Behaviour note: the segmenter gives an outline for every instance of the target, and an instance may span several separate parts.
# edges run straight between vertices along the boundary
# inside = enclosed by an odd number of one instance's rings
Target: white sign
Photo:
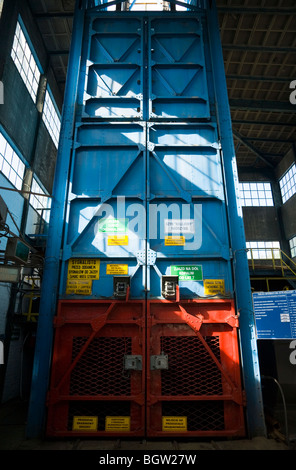
[[[165,219],[164,222],[164,229],[165,233],[176,234],[181,234],[179,233],[188,234],[194,234],[195,232],[195,223],[194,219]]]

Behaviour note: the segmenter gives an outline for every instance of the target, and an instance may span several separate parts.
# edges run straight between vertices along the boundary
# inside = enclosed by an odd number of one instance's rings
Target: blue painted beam
[[[46,397],[48,388],[53,338],[53,320],[56,310],[59,280],[60,252],[63,234],[66,196],[73,130],[75,112],[74,111],[78,82],[79,62],[83,32],[85,2],[77,1],[74,18],[73,31],[68,67],[71,72],[67,77],[64,101],[60,139],[60,143],[57,156],[56,170],[53,191],[54,196],[52,202],[51,216],[50,220],[41,293],[40,306],[32,378],[26,433],[28,438],[36,438],[42,434],[45,422]]]
[[[225,177],[230,234],[234,259],[233,266],[237,309],[239,314],[243,376],[247,402],[246,410],[248,431],[251,438],[259,436],[266,436],[260,375],[255,327],[255,318],[253,307],[245,238],[243,219],[238,196],[238,179],[230,113],[223,59],[216,5],[213,0],[211,8],[208,4],[207,11],[212,59],[214,71],[215,86],[218,121],[220,131]]]

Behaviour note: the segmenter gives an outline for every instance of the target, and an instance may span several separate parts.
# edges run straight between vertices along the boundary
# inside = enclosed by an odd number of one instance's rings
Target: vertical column
[[[240,314],[240,331],[243,366],[244,383],[246,392],[248,428],[250,437],[263,436],[266,432],[265,428],[258,358],[257,345],[255,333],[255,320],[253,310],[246,246],[242,214],[240,209],[236,187],[238,183],[235,153],[233,141],[231,121],[221,44],[219,34],[219,27],[215,2],[207,8],[208,26],[212,58],[214,82],[217,104],[217,113],[221,139],[224,163],[225,181],[227,196],[231,244],[234,256],[233,268],[236,287],[236,295],[237,309]]]

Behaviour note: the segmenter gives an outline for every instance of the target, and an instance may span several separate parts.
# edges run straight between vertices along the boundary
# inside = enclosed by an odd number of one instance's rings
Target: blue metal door
[[[130,279],[130,294],[132,298],[162,298],[163,276],[175,275],[182,266],[195,273],[186,278],[179,276],[181,295],[187,298],[207,296],[209,281],[218,279],[224,294],[231,295],[232,289],[229,259],[229,244],[221,161],[215,116],[211,115],[201,18],[197,17],[162,17],[132,16],[114,19],[107,14],[104,19],[90,18],[84,46],[85,59],[81,69],[78,111],[75,128],[71,175],[68,197],[68,218],[63,255],[64,261],[60,296],[82,294],[83,275],[92,281],[88,297],[103,298],[112,297],[114,293],[114,274],[128,275]],[[95,278],[66,266],[71,258],[89,258],[100,257],[99,275]]]

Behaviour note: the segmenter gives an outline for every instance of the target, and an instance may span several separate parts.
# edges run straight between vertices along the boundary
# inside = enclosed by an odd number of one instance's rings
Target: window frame
[[[0,124],[0,140],[1,138],[1,134],[5,141],[6,141],[5,145],[5,149],[4,153],[6,154],[7,148],[7,144],[8,144],[12,152],[10,156],[10,162],[2,152],[2,148],[0,146],[0,171],[10,183],[13,186],[18,190],[21,191],[22,189],[25,173],[27,167],[27,163],[18,149],[9,136]],[[10,167],[8,172],[3,171],[3,166],[6,161],[6,168]],[[15,170],[15,165],[17,161],[17,170],[19,170],[21,164],[22,174]],[[16,175],[14,179],[10,178],[11,170]],[[19,181],[19,185],[15,183]]]
[[[239,191],[241,206],[244,207],[274,207],[274,200],[272,190],[271,182],[265,181],[243,181],[239,183]],[[266,197],[269,192],[272,197]],[[263,188],[259,188],[258,185],[263,185]],[[255,190],[256,192],[258,197],[255,197]],[[252,203],[247,203],[248,200]],[[253,188],[250,186],[256,186]],[[259,196],[261,192],[261,197]]]
[[[49,223],[50,212],[51,208],[51,198],[50,194],[46,191],[36,175],[34,173],[32,180],[31,187],[30,191],[33,193],[37,193],[41,194],[40,196],[36,194],[30,194],[29,203],[32,208],[33,208],[43,221]],[[42,204],[42,199],[47,200],[47,206]],[[38,186],[36,187],[33,186]],[[40,206],[42,207],[37,207]]]
[[[49,85],[47,85],[44,97],[43,109],[42,114],[42,119],[46,128],[47,129],[52,140],[56,148],[58,148],[60,134],[61,126],[61,114],[56,104],[53,94],[50,89]],[[50,100],[57,117],[59,120],[59,126],[57,126],[58,133],[58,137],[55,133],[51,126],[50,121],[45,110],[48,106],[46,98],[48,96]],[[50,118],[53,118],[52,114],[50,114]]]
[[[279,180],[279,185],[283,204],[289,200],[296,192],[296,165],[294,161],[287,170],[282,176]],[[288,174],[292,171],[293,170],[292,175],[287,179]],[[291,186],[291,180],[293,179],[294,180]],[[286,189],[287,185],[289,185],[290,186]],[[290,196],[288,193],[291,192]]]
[[[11,49],[10,56],[20,75],[25,85],[27,90],[33,101],[35,105],[36,104],[41,75],[44,73],[40,62],[37,54],[24,23],[20,15],[18,15],[13,38],[13,43]],[[21,31],[24,36],[26,42],[23,49],[20,43],[17,33],[18,25]],[[16,39],[23,52],[22,59],[22,64],[17,55],[17,49],[14,48]],[[26,55],[26,45],[28,46],[30,54],[29,59]],[[32,57],[35,63],[35,69],[31,68],[31,63]],[[26,66],[27,70],[23,67],[24,59],[26,57]],[[30,81],[28,77],[28,72],[32,72],[32,76]],[[36,74],[35,76],[36,68],[38,71],[38,79],[36,79]],[[35,89],[31,83],[31,81],[36,82]],[[24,78],[23,74],[25,75],[25,80]],[[19,62],[20,68],[18,65]]]

